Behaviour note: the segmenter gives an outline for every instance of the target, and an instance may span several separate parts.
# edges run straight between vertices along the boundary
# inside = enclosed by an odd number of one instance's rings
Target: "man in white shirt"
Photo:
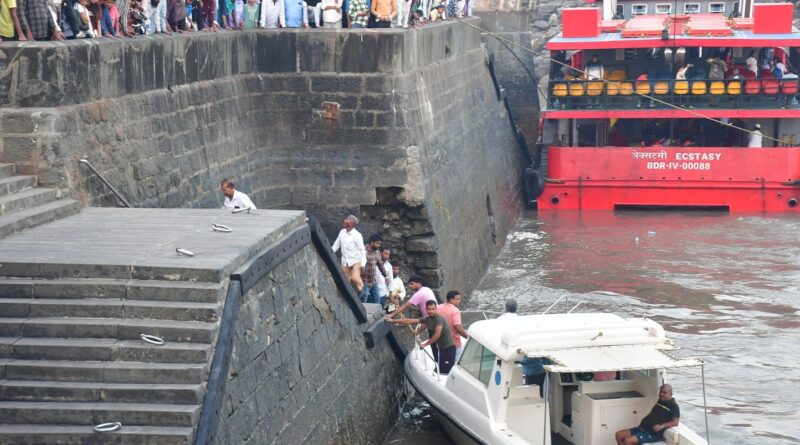
[[[517,303],[515,299],[510,299],[505,302],[505,312],[497,318],[501,319],[517,317]]]
[[[363,282],[361,278],[361,269],[362,265],[366,264],[366,251],[362,235],[355,227],[358,223],[358,218],[353,215],[349,215],[344,220],[344,227],[339,233],[332,247],[334,253],[341,249],[341,257],[342,269],[355,288],[357,294],[361,294],[363,287]]]
[[[343,0],[322,0],[319,4],[319,8],[321,11],[322,19],[324,28],[331,29],[337,29],[342,27],[342,4]]]
[[[754,129],[751,133],[749,138],[748,147],[762,147],[762,141],[763,135],[760,130],[761,128],[760,124],[755,124]]]
[[[261,7],[260,27],[265,28],[272,28],[285,27],[285,8],[283,0],[262,0]]]
[[[224,208],[241,209],[249,209],[256,210],[256,207],[247,195],[236,190],[234,185],[228,178],[221,180],[221,191],[225,197],[224,204]]]
[[[391,250],[387,247],[381,247],[381,256],[383,263],[385,274],[385,278],[377,269],[375,272],[375,278],[378,290],[379,300],[381,307],[385,306],[386,301],[389,295],[389,288],[394,279],[393,271],[394,267],[389,262]]]

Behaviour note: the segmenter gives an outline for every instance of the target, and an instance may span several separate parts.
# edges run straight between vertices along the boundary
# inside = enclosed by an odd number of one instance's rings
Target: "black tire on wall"
[[[530,167],[525,169],[523,183],[525,203],[527,207],[531,207],[532,202],[542,195],[545,185],[543,177],[534,169]]]

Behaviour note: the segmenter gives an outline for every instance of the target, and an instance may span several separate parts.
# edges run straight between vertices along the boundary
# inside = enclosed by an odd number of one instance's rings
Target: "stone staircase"
[[[37,188],[37,177],[29,175],[15,175],[15,165],[8,163],[0,163],[0,239],[16,232],[61,218],[78,212],[80,208],[78,201],[70,199],[57,199],[58,190],[50,188]]]
[[[79,278],[41,279],[26,277],[0,277],[0,444],[74,444],[97,443],[133,444],[191,444],[202,403],[220,307],[226,289],[223,283]],[[95,433],[93,425],[119,421],[124,426],[114,433]],[[156,335],[165,341],[165,345],[157,346],[141,341],[140,334]]]

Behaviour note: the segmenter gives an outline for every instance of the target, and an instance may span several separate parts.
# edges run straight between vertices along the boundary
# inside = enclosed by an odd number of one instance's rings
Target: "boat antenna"
[[[541,390],[543,395],[544,405],[544,411],[543,434],[543,439],[542,443],[545,444],[547,443],[547,425],[548,419],[547,408],[548,404],[547,402],[547,398],[549,394],[549,379],[550,373],[546,371],[545,377],[543,381]]]
[[[740,131],[747,134],[752,134],[754,131],[733,124],[729,122],[725,122],[717,118],[711,117],[696,110],[679,106],[661,99],[653,95],[640,93],[635,89],[631,89],[632,94],[649,100],[654,103],[658,103],[694,116],[698,118],[710,121],[725,127]],[[587,74],[585,71],[554,59],[544,52],[528,48],[518,43],[503,37],[489,30],[473,24],[462,18],[455,17],[452,19],[478,30],[482,33],[490,36],[502,42],[504,42],[540,57],[547,61],[569,68],[576,72],[583,74]],[[599,78],[596,82],[602,82],[608,85],[613,85],[619,88],[627,88],[618,82]],[[771,140],[782,145],[785,141],[766,135],[762,135],[763,139]]]
[[[709,445],[711,444],[710,439],[708,423],[708,410],[706,396],[706,390],[704,368],[705,364],[703,363],[701,366],[701,372],[702,388],[704,408],[704,416],[705,424],[706,440],[707,444]]]
[[[553,303],[544,311],[543,310],[542,315],[546,314],[557,304],[567,296],[566,294],[560,297]]]

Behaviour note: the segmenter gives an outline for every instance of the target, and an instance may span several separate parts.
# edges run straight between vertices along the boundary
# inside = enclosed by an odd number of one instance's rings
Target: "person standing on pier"
[[[391,252],[389,248],[384,246],[380,248],[381,258],[383,265],[383,270],[386,274],[381,275],[380,270],[376,270],[375,277],[378,291],[379,303],[383,308],[389,296],[391,284],[394,280],[393,267],[389,261]]]
[[[430,344],[433,354],[433,358],[438,364],[439,374],[448,374],[452,367],[456,363],[455,355],[456,349],[448,322],[442,315],[437,313],[437,302],[433,299],[426,302],[423,307],[427,308],[426,313],[427,315],[419,319],[412,319],[392,320],[388,321],[393,324],[414,325],[420,325],[415,332],[416,336],[424,329],[428,330],[429,340],[419,343],[419,348],[424,350]]]
[[[390,28],[392,21],[397,14],[397,7],[396,0],[372,0],[371,9],[372,14],[375,18],[376,23],[375,28]]]
[[[353,215],[349,215],[344,219],[343,228],[339,233],[332,247],[334,253],[341,249],[341,262],[344,273],[350,281],[359,295],[362,293],[364,287],[361,277],[361,267],[366,264],[366,251],[361,233],[355,229],[359,222],[357,217]]]
[[[381,280],[388,285],[388,277],[384,268],[384,264],[380,250],[382,240],[379,235],[374,234],[369,237],[369,242],[366,247],[366,262],[362,265],[361,276],[361,280],[363,284],[363,290],[360,295],[361,303],[379,303],[379,291],[377,283]]]
[[[462,343],[461,338],[470,338],[467,332],[463,327],[461,319],[461,313],[459,308],[462,297],[459,291],[455,290],[450,290],[446,296],[446,303],[442,305],[438,308],[438,313],[442,315],[447,321],[449,325],[454,343],[456,347],[455,360],[457,363],[462,351]]]
[[[428,301],[436,301],[435,295],[431,289],[425,286],[423,286],[421,277],[415,275],[409,278],[409,288],[415,292],[409,300],[403,304],[397,309],[384,317],[384,319],[388,321],[394,318],[398,314],[402,313],[413,305],[417,306],[423,317],[427,317],[426,305]]]
[[[221,191],[225,197],[224,204],[224,208],[241,209],[247,209],[256,210],[256,207],[247,195],[236,190],[233,182],[226,178],[221,181]]]

